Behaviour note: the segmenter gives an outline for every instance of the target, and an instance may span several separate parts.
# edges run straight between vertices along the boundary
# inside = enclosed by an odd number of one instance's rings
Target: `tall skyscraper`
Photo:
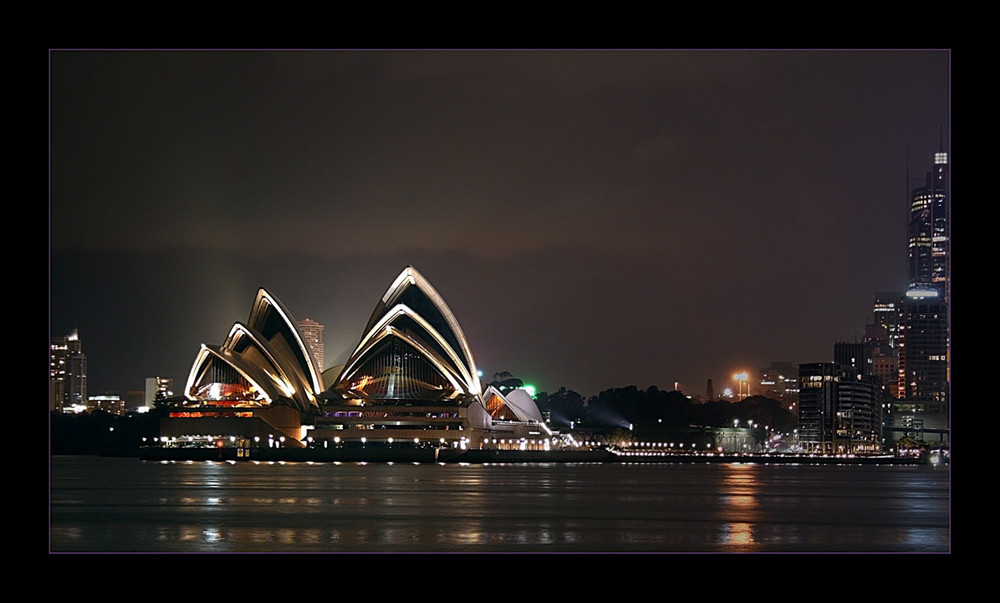
[[[934,156],[933,171],[927,173],[924,186],[913,190],[909,198],[910,214],[908,233],[908,287],[901,299],[899,316],[898,369],[897,387],[900,400],[893,408],[891,428],[895,436],[908,435],[921,440],[947,442],[950,425],[950,216],[950,198],[948,184],[948,158],[942,146]]]
[[[303,338],[304,342],[312,354],[318,371],[322,372],[326,368],[324,362],[324,353],[323,334],[324,326],[313,320],[307,318],[298,321],[297,326]]]
[[[934,156],[934,170],[927,173],[925,186],[913,190],[910,200],[910,212],[908,232],[908,291],[936,290],[941,298],[948,300],[950,292],[950,232],[949,217],[950,203],[947,186],[948,158],[942,146]]]
[[[60,337],[52,337],[50,343],[50,410],[68,410],[74,406],[85,407],[88,401],[87,390],[87,361],[86,356],[82,351],[82,343],[75,328],[69,335]]]

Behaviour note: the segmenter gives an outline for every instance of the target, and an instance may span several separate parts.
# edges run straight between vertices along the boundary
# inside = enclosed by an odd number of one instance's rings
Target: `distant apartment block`
[[[324,355],[324,349],[323,336],[324,326],[316,321],[306,318],[297,322],[297,326],[307,348],[312,355],[316,366],[320,372],[326,370]]]
[[[51,337],[50,346],[50,410],[70,411],[74,408],[81,409],[87,405],[87,359],[82,350],[82,343],[75,328],[69,335],[58,337]]]

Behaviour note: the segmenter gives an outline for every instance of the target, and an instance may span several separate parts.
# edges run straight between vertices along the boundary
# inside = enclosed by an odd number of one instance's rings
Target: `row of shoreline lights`
[[[520,438],[520,439],[499,440],[499,444],[503,446],[515,444],[523,449],[529,445],[533,448],[540,445],[545,446],[547,450],[550,443],[548,439],[535,440],[535,439]],[[461,449],[466,449],[468,445],[469,441],[464,435],[458,442]],[[335,446],[341,445],[341,437],[335,436],[333,440]],[[442,437],[438,441],[439,446],[444,447],[447,445],[446,439]],[[391,436],[384,441],[391,447],[395,440]],[[363,447],[369,440],[365,437],[361,437],[359,441]],[[420,446],[420,439],[416,436],[413,441],[414,446]],[[485,440],[494,445],[498,444],[498,439]],[[309,445],[313,444],[314,440],[311,436],[307,438]],[[324,448],[327,448],[330,440],[323,440]],[[280,439],[283,443],[284,438]]]
[[[511,444],[530,445],[548,444],[548,439],[537,440],[524,438],[516,439],[498,439],[484,440],[488,443],[504,445]],[[631,441],[622,443],[626,447],[675,447],[675,442],[639,442]],[[269,435],[268,440],[269,447],[281,447],[285,441],[285,437],[281,436],[276,440],[273,435]],[[197,439],[214,442],[220,442],[226,439],[225,436],[204,436]],[[153,438],[154,441],[158,440],[165,444],[169,442],[176,443],[177,437],[164,436],[160,438]],[[603,445],[597,441],[586,441],[582,443],[575,443],[577,447],[581,446],[588,447]],[[463,436],[459,442],[463,450],[467,445],[468,439]],[[760,428],[760,425],[748,420],[748,429]],[[333,439],[334,445],[341,445],[341,438],[336,435]],[[195,438],[194,436],[186,436],[181,439],[192,443]],[[395,442],[394,438],[390,437],[385,440],[390,446]],[[416,437],[412,439],[414,445],[420,445],[420,439]],[[235,444],[236,436],[227,436],[230,442]],[[446,445],[446,440],[442,437],[438,441],[441,446]],[[363,446],[369,439],[361,436],[360,441]],[[734,428],[739,428],[739,419],[734,419]],[[306,439],[310,445],[316,441],[310,436]],[[255,444],[259,446],[260,440],[259,436],[254,437]],[[678,448],[685,448],[684,442],[677,444]],[[689,447],[693,450],[697,447],[693,442]],[[764,431],[770,432],[769,427],[763,426]],[[329,440],[324,440],[324,448],[328,444]],[[706,444],[707,448],[712,445]],[[143,441],[147,441],[144,436]],[[556,442],[553,437],[552,442]]]
[[[674,448],[676,446],[682,449],[686,447],[684,442],[677,444],[673,442],[624,442],[621,446],[628,448],[628,447],[647,448]],[[697,451],[697,444],[691,443],[688,447],[693,451]],[[706,448],[711,448],[711,443],[706,443]]]
[[[514,439],[498,439],[484,441],[495,445],[500,444],[501,446],[516,445],[523,448],[529,445],[533,448],[539,446],[549,447],[550,443],[549,439],[530,440],[526,438]],[[227,438],[223,436],[182,436],[181,440],[192,444],[196,439],[218,446]],[[275,439],[272,433],[268,435],[268,448],[279,448],[283,446],[286,440],[285,435]],[[165,444],[171,443],[176,445],[177,437],[164,436],[159,438],[153,438],[153,441],[159,441]],[[468,446],[469,440],[463,436],[459,442],[460,447],[464,449]],[[385,441],[389,446],[399,442],[390,436]],[[336,436],[332,439],[335,445],[339,446],[342,442],[340,436]],[[254,436],[255,446],[260,447],[261,436]],[[421,442],[419,437],[415,437],[412,441],[414,446],[419,446]],[[442,436],[437,444],[444,446],[448,443]],[[360,442],[363,447],[369,440],[365,437],[361,437]],[[236,436],[228,436],[229,443],[236,443]],[[316,441],[310,436],[306,439],[310,445]],[[324,447],[328,446],[329,440],[324,440]],[[555,438],[550,442],[555,444]],[[144,436],[143,441],[147,441]]]
[[[649,449],[662,448],[668,448],[672,449],[676,446],[681,449],[685,449],[685,443],[665,442],[639,442],[632,441],[625,442],[621,445],[626,448],[632,447]],[[746,429],[751,432],[756,429],[764,431],[770,439],[774,432],[771,431],[769,426],[763,426],[749,419]],[[688,448],[693,452],[697,452],[697,444],[691,443]],[[739,429],[740,419],[734,419],[734,428]],[[711,449],[712,443],[706,443],[706,449]],[[718,447],[719,452],[723,451],[723,447]]]

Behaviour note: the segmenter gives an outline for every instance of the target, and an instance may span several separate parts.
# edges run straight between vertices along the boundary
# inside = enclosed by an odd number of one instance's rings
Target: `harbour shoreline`
[[[920,457],[876,456],[837,456],[770,454],[683,454],[662,452],[616,451],[607,449],[538,451],[528,450],[456,450],[444,448],[267,448],[241,449],[228,447],[220,448],[174,448],[155,447],[139,449],[139,459],[146,461],[224,461],[289,462],[452,463],[482,464],[487,463],[743,463],[776,464],[923,465],[932,462],[927,458]]]

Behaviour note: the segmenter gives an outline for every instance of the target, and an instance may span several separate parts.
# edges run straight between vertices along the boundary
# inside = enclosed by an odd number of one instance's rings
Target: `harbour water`
[[[951,552],[950,465],[839,465],[728,463],[508,463],[497,464],[242,462],[160,462],[93,456],[53,456],[50,463],[50,551],[55,552],[219,552],[234,553],[291,552],[334,553],[409,552],[664,552],[668,553],[825,552],[944,553]]]

